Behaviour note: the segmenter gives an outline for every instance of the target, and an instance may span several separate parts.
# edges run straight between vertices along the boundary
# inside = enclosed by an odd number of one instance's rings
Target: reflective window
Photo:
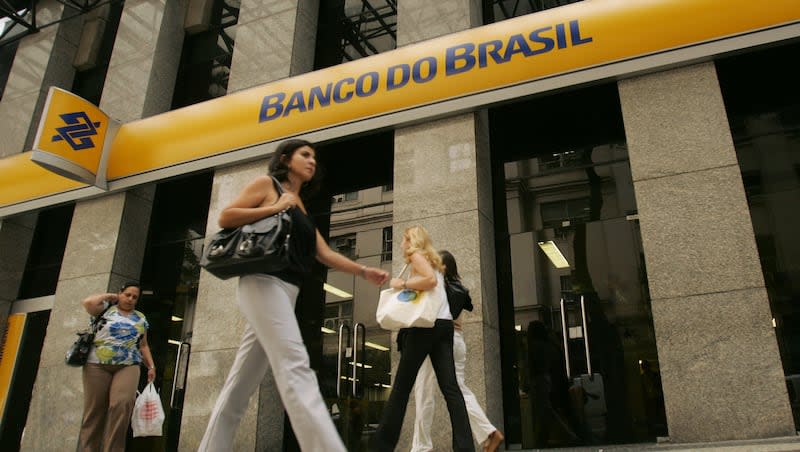
[[[396,49],[397,16],[397,0],[333,0],[320,3],[314,69],[320,69]]]
[[[121,17],[124,4],[123,2],[111,2],[95,10],[88,16],[82,33],[88,36],[82,36],[80,45],[90,47],[89,42],[96,40],[91,46],[97,46],[97,53],[95,58],[88,57],[82,62],[85,66],[77,67],[71,91],[96,105],[99,105]]]
[[[800,72],[786,65],[800,52],[800,45],[794,44],[721,60],[716,65],[749,207],[763,274],[769,298],[775,330],[796,426],[800,429],[800,238],[800,213],[797,208],[800,203],[800,91],[797,86]]]
[[[483,4],[484,12],[484,24],[492,23],[553,8],[577,2],[583,0],[484,0]]]
[[[186,375],[188,363],[195,304],[197,297],[200,273],[199,261],[202,252],[213,178],[212,173],[201,173],[159,183],[156,189],[141,274],[142,296],[137,308],[145,314],[150,324],[148,340],[158,372],[155,384],[162,394],[166,416],[163,436],[156,438],[129,438],[126,450],[130,452],[161,450],[173,451],[178,449]],[[145,383],[147,377],[143,372],[140,387]]]
[[[28,257],[19,291],[18,299],[26,299],[55,294],[55,292],[71,224],[74,208],[74,203],[62,206],[48,209],[39,212]]]
[[[507,443],[526,449],[621,443],[652,442],[667,434],[666,421],[641,237],[627,148],[615,84],[544,97],[491,111],[492,153],[504,158],[505,215],[507,223],[505,246],[498,249],[498,294],[503,303],[500,307],[504,349],[514,351],[503,356]]]
[[[187,31],[173,97],[173,109],[190,105],[223,96],[227,93],[236,30],[241,2],[237,0],[214,0],[210,21]]]
[[[18,42],[0,45],[0,99],[2,99],[7,80],[10,73],[18,45]]]

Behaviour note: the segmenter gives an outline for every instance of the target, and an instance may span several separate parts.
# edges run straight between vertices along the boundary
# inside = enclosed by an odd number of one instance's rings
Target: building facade
[[[196,450],[245,326],[235,302],[236,282],[219,280],[199,268],[199,257],[221,209],[255,176],[263,173],[279,139],[238,146],[238,129],[213,131],[202,122],[175,127],[175,114],[201,114],[263,87],[316,83],[322,103],[327,82],[329,105],[374,101],[378,109],[333,125],[309,122],[283,134],[314,140],[325,175],[321,193],[306,203],[318,228],[334,249],[363,264],[400,272],[399,239],[405,226],[421,224],[430,231],[436,246],[453,252],[476,308],[463,319],[468,353],[466,381],[512,448],[525,449],[657,442],[694,443],[794,436],[800,423],[800,261],[796,236],[800,195],[800,96],[792,61],[800,50],[800,5],[784,0],[761,6],[736,0],[721,11],[708,1],[660,0],[644,6],[611,1],[315,0],[117,0],[81,11],[55,0],[34,2],[39,32],[0,41],[0,173],[34,148],[50,87],[59,87],[92,102],[120,124],[163,124],[175,134],[191,134],[195,149],[222,143],[214,152],[120,176],[127,166],[147,163],[149,148],[112,147],[108,165],[109,190],[79,186],[16,201],[15,193],[0,181],[0,325],[6,333],[0,363],[0,440],[3,450],[57,450],[76,447],[82,408],[81,371],[64,365],[62,355],[87,320],[79,302],[89,294],[112,290],[126,280],[141,280],[144,290],[139,306],[152,325],[148,336],[158,367],[157,380],[167,417],[162,438],[129,439],[129,450]],[[379,290],[358,277],[318,267],[302,288],[296,313],[331,416],[350,450],[368,450],[398,359],[393,333],[379,329],[374,317]],[[269,374],[254,397],[237,433],[234,450],[297,450],[293,434]],[[280,128],[295,115],[314,110],[309,100],[271,94],[256,99],[261,123]],[[449,421],[440,396],[433,429],[436,448],[450,446]],[[436,58],[424,56],[449,46],[439,69],[453,76],[438,86]],[[400,447],[409,449],[414,401],[409,404]],[[369,83],[374,67],[388,69],[387,89]],[[652,34],[623,25],[648,20],[665,26]],[[347,78],[346,71],[362,67],[363,77]],[[416,95],[430,100],[411,105]]]

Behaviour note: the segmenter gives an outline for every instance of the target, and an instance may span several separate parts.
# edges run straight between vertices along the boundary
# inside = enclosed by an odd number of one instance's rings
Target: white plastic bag
[[[162,436],[162,426],[165,416],[162,406],[160,396],[156,391],[152,381],[145,388],[142,393],[138,395],[134,407],[131,422],[134,437],[153,436]]]

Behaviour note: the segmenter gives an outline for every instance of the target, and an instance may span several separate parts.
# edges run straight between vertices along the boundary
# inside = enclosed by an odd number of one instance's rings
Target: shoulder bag
[[[394,331],[404,328],[417,327],[429,328],[434,326],[441,304],[444,300],[443,278],[437,273],[437,286],[430,290],[422,291],[411,289],[386,289],[381,291],[376,314],[376,319],[381,328]],[[405,264],[398,277],[402,277],[409,264]]]
[[[289,265],[289,248],[292,225],[291,215],[285,210],[240,227],[224,229],[213,235],[201,258],[200,265],[213,275],[223,280],[233,277],[256,273],[268,273],[283,270]],[[272,176],[273,182],[280,196],[284,191],[280,183]]]
[[[87,362],[89,353],[94,341],[95,336],[100,327],[102,315],[113,305],[109,304],[98,316],[92,318],[89,330],[77,332],[78,338],[67,351],[65,357],[65,363],[70,366],[77,367],[81,367]]]

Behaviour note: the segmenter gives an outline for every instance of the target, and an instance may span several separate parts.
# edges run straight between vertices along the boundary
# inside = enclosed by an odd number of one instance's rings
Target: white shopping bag
[[[138,395],[134,407],[131,422],[134,437],[153,436],[162,436],[162,426],[165,416],[162,406],[160,396],[156,391],[152,381],[145,388],[142,393]]]
[[[446,302],[443,279],[440,273],[437,273],[437,285],[433,290],[421,291],[409,289],[398,290],[394,289],[386,289],[381,291],[378,306],[376,312],[376,319],[381,328],[394,331],[404,328],[415,327],[429,328],[434,326],[441,303]],[[408,265],[406,265],[400,273],[399,278],[404,273]]]

